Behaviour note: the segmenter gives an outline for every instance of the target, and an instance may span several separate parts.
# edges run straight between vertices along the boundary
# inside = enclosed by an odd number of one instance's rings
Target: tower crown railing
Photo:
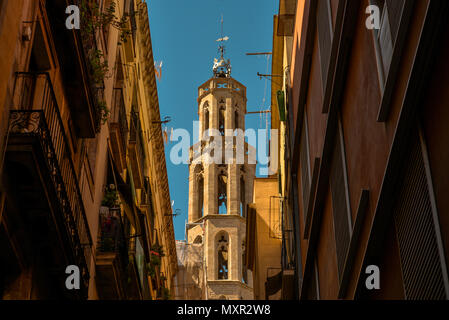
[[[217,90],[221,90],[226,91],[226,90],[234,92],[246,99],[246,87],[234,79],[232,78],[212,78],[198,88],[198,100],[202,99],[204,96]]]

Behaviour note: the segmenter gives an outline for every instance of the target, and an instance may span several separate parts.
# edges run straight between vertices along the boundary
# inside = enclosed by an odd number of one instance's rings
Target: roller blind
[[[425,167],[421,142],[418,133],[415,132],[407,161],[405,165],[405,172],[394,209],[394,219],[398,240],[405,293],[407,299],[416,300],[431,300],[446,299],[444,278],[435,225],[432,209],[429,187]]]

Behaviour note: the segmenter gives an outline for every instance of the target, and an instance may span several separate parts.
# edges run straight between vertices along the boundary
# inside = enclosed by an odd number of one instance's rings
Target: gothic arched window
[[[209,114],[208,103],[206,102],[203,107],[204,111],[204,131],[208,130],[209,128]]]
[[[242,243],[242,282],[246,284],[248,284],[248,274],[246,266],[246,245],[244,240]]]
[[[245,191],[246,193],[244,177],[242,176],[241,175],[240,182],[240,213],[242,217],[246,217],[246,206]]]
[[[204,180],[202,175],[201,174],[198,178],[198,211],[197,216],[199,217],[203,217],[204,213]]]
[[[194,205],[195,210],[193,213],[194,217],[192,218],[197,219],[198,219],[202,217],[203,216],[204,208],[204,179],[203,175],[204,171],[202,164],[197,164],[194,169],[194,189],[196,205]]]
[[[220,173],[218,177],[218,213],[221,214],[227,214],[227,175],[223,173]]]
[[[222,105],[219,109],[219,120],[218,129],[221,135],[224,136],[225,130],[225,107],[223,106]]]
[[[228,279],[228,262],[229,242],[228,235],[224,232],[217,237],[217,263],[218,261],[217,268],[217,273],[218,271],[217,278],[219,280],[224,280]]]
[[[234,116],[234,123],[235,129],[239,129],[239,115],[238,111],[235,111]]]

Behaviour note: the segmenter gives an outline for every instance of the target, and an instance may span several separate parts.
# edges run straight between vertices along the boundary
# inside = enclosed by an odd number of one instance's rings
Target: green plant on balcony
[[[128,26],[128,22],[130,15],[128,14],[124,14],[120,20],[114,20],[112,24],[113,26],[114,27],[120,31],[120,41],[118,42],[119,46],[121,43],[125,43],[127,42],[127,38],[132,34],[132,31],[126,26]]]
[[[132,32],[128,27],[128,22],[132,15],[128,13],[123,14],[121,18],[117,18],[115,14],[116,10],[116,2],[111,2],[109,6],[102,11],[96,1],[81,0],[80,6],[81,16],[84,22],[84,37],[89,38],[99,30],[106,28],[110,25],[119,30],[120,34],[120,39],[119,44],[125,41]],[[137,11],[133,14],[140,14],[140,11]]]
[[[99,100],[96,104],[97,111],[100,117],[102,125],[103,123],[104,125],[107,121],[109,117],[110,113],[110,111],[106,104],[107,103],[103,100]]]
[[[102,206],[105,206],[111,208],[117,207],[120,206],[118,193],[114,184],[111,184],[106,187],[104,195],[102,202]]]
[[[106,76],[109,71],[108,61],[104,59],[104,55],[102,51],[97,49],[94,50],[92,50],[89,56],[89,60],[91,72],[91,75],[93,80],[96,85],[102,84]]]
[[[161,244],[155,243],[157,244],[152,245],[150,254],[151,252],[159,257],[164,257],[165,255],[164,251],[163,250],[163,246],[159,245]]]
[[[115,2],[112,2],[103,12],[100,8],[96,1],[80,0],[81,24],[82,22],[81,31],[81,35],[85,46],[91,74],[93,82],[97,85],[102,83],[109,70],[107,60],[103,59],[104,55],[102,51],[96,48],[96,32],[110,25],[115,18]]]
[[[84,29],[83,35],[89,36],[94,33],[101,28],[107,26],[112,23],[115,19],[116,2],[111,2],[108,7],[103,10],[101,10],[97,1],[85,0],[81,0],[79,5]]]
[[[159,255],[152,251],[150,253],[150,260],[148,264],[147,262],[147,273],[151,278],[155,278],[156,276],[156,267],[160,266],[161,264],[161,259]]]

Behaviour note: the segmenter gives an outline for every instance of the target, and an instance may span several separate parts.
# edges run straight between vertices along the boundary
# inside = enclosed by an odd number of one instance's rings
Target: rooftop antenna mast
[[[221,56],[221,59],[224,59],[224,52],[225,50],[223,42],[226,40],[224,40],[223,29],[224,20],[223,17],[223,13],[221,16],[221,36],[219,40],[220,43],[219,48]]]

